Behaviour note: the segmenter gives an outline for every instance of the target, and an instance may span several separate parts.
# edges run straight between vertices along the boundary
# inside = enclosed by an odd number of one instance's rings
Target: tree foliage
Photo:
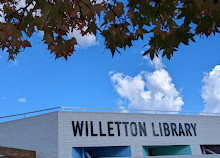
[[[170,59],[174,52],[177,51],[181,43],[188,46],[190,40],[194,41],[195,36],[199,35],[200,37],[204,35],[208,37],[212,34],[219,33],[220,21],[220,4],[219,0],[123,0],[101,0],[14,0],[0,0],[0,48],[9,53],[9,59],[13,59],[18,53],[31,45],[29,41],[34,32],[41,30],[44,34],[42,39],[50,51],[55,54],[56,58],[63,57],[66,59],[74,53],[77,42],[76,37],[68,38],[68,33],[75,30],[80,31],[81,35],[92,34],[96,36],[98,33],[104,37],[106,49],[109,49],[113,57],[116,52],[120,53],[121,49],[125,49],[132,46],[134,41],[141,39],[145,41],[148,48],[143,55],[149,54],[152,59],[160,53]],[[24,3],[24,5],[19,4]]]

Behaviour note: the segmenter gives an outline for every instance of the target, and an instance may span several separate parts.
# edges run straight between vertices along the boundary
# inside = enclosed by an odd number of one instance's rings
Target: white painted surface
[[[170,115],[142,114],[111,113],[88,112],[61,111],[27,118],[3,123],[0,123],[0,146],[4,146],[37,151],[38,158],[72,158],[72,147],[83,147],[106,146],[131,146],[132,153],[132,157],[139,158],[143,158],[143,153],[142,146],[165,145],[190,145],[193,156],[164,156],[168,158],[171,157],[183,158],[192,157],[220,157],[219,155],[208,155],[202,156],[200,146],[202,144],[220,144],[220,117],[210,116],[192,116]],[[121,136],[117,136],[117,130],[112,131],[116,135],[113,137],[99,137],[85,136],[85,132],[82,136],[73,137],[72,121],[94,121],[94,130],[95,132],[99,131],[98,127],[96,123],[102,120],[103,126],[103,132],[107,134],[107,128],[104,127],[108,121],[131,122],[145,122],[147,129],[147,137],[139,136],[134,137],[130,135],[126,136],[122,133],[125,133],[124,128],[121,127]],[[179,137],[175,136],[159,137],[153,136],[151,125],[152,122],[157,123],[161,122],[172,123],[197,123],[197,136],[183,136]]]

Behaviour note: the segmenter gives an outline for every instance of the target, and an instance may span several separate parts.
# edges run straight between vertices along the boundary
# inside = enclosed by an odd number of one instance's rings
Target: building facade
[[[1,123],[0,124],[0,146],[36,151],[38,158],[74,158],[107,157],[131,157],[135,158],[150,157],[160,157],[174,158],[176,157],[181,158],[220,157],[220,126],[220,117],[216,116],[173,115],[157,114],[114,113],[100,112],[84,112],[62,111],[58,111],[50,113]]]

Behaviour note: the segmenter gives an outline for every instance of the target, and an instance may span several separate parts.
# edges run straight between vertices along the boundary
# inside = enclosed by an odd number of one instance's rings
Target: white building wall
[[[0,146],[3,146],[37,151],[37,158],[72,158],[72,148],[77,147],[122,146],[131,146],[132,157],[139,158],[143,158],[143,153],[142,146],[146,146],[177,145],[190,145],[193,156],[166,156],[166,158],[172,157],[183,158],[191,157],[198,158],[220,157],[219,155],[206,155],[202,156],[200,146],[202,144],[207,145],[220,144],[220,117],[194,116],[168,115],[144,114],[107,113],[59,111],[60,112],[55,112],[8,122],[0,123]],[[147,136],[131,136],[131,134],[125,136],[125,131],[123,127],[121,127],[121,136],[117,136],[115,128],[112,132],[116,135],[112,137],[107,136],[105,137],[96,136],[98,137],[85,136],[85,129],[82,136],[77,135],[74,138],[72,125],[72,121],[93,121],[94,125],[94,130],[97,134],[99,130],[97,125],[98,121],[102,121],[103,129],[103,133],[107,133],[107,121],[132,122],[145,122],[147,129]],[[153,136],[151,125],[152,122],[157,123],[197,123],[197,136],[186,136],[176,137],[178,136],[157,137]]]
[[[114,113],[104,113],[82,112],[77,112],[59,111],[58,114],[59,119],[58,124],[59,132],[58,143],[59,141],[58,148],[59,158],[72,158],[72,147],[83,147],[106,146],[131,146],[132,154],[133,157],[139,157],[143,156],[142,146],[148,146],[173,145],[190,145],[192,152],[194,158],[197,154],[201,156],[200,144],[220,144],[220,117],[196,116],[169,115],[145,114],[136,114]],[[138,136],[134,137],[130,135],[131,136],[126,136],[122,134],[121,136],[117,136],[117,129],[112,131],[116,133],[114,137],[99,137],[85,136],[85,132],[82,136],[73,136],[72,121],[94,121],[94,129],[95,132],[99,131],[98,127],[95,123],[96,122],[102,121],[103,125],[104,126],[106,122],[110,121],[129,122],[146,122],[147,131],[148,137]],[[176,137],[178,136],[157,137],[153,136],[151,125],[152,122],[157,123],[161,122],[162,123],[197,123],[197,136],[184,136]],[[121,133],[125,133],[124,128],[121,127]],[[107,128],[108,127],[103,127],[105,133],[107,133]],[[176,157],[182,157],[180,156],[173,156]]]
[[[0,146],[2,146],[23,149],[37,151],[37,158],[58,158],[58,115],[55,111],[54,113],[50,113],[26,118],[7,122],[1,123],[0,124]]]

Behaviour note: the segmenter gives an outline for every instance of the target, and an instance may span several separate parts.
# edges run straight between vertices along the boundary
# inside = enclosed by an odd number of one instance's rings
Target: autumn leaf
[[[189,45],[191,41],[195,42],[195,37],[210,36],[219,33],[220,25],[220,2],[216,0],[127,0],[123,1],[115,0],[102,0],[101,2],[97,0],[68,0],[64,1],[44,0],[26,0],[25,5],[19,8],[17,0],[1,0],[2,10],[0,10],[1,19],[0,24],[0,48],[8,53],[10,59],[14,60],[15,56],[17,55],[27,47],[31,47],[30,39],[34,34],[34,32],[41,31],[43,34],[42,39],[52,54],[57,58],[63,57],[67,60],[76,50],[77,41],[75,37],[67,38],[68,31],[78,30],[81,35],[92,34],[96,36],[101,35],[104,39],[104,43],[106,48],[113,56],[117,53],[122,53],[122,51],[134,45],[134,41],[139,40],[144,40],[149,47],[143,55],[149,55],[152,59],[160,53],[170,59],[179,48],[181,44]]]

